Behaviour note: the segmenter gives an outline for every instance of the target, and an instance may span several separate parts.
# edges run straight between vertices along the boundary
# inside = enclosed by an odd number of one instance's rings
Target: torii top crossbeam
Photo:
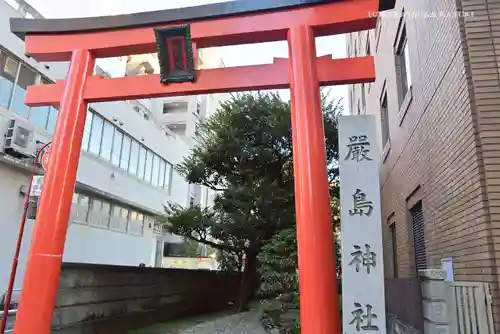
[[[35,19],[11,19],[11,31],[26,41],[26,54],[39,61],[71,61],[67,77],[53,84],[29,86],[25,102],[29,105],[61,105],[53,140],[49,164],[39,206],[14,330],[15,334],[50,334],[61,265],[88,103],[94,102],[263,89],[290,88],[296,212],[302,334],[340,334],[334,251],[325,155],[325,142],[319,92],[319,85],[345,84],[375,81],[373,57],[338,59],[316,56],[314,37],[346,33],[375,28],[377,11],[393,9],[395,0],[242,0],[202,6],[135,14],[93,18],[39,20]],[[196,81],[163,85],[159,75],[106,79],[92,74],[96,58],[113,57],[156,52],[155,28],[173,27],[177,31],[181,24],[190,32],[189,44],[192,49],[251,43],[287,40],[289,48],[289,60],[276,59],[273,64],[193,71]]]
[[[26,41],[26,54],[40,61],[69,61],[74,50],[82,49],[89,50],[96,58],[121,56],[157,52],[153,27],[190,23],[193,44],[199,48],[285,40],[290,26],[305,24],[312,28],[315,36],[331,35],[375,28],[376,11],[392,8],[394,0],[357,0],[334,1],[321,0],[252,0],[220,3],[209,5],[107,17],[38,20],[11,18],[11,30]],[[95,75],[87,80],[84,99],[90,103],[117,100],[214,93],[264,89],[280,89],[289,87],[289,74],[287,62],[276,60],[274,64],[205,70],[199,72],[197,83],[166,86],[158,85],[158,76],[151,76],[105,79]],[[316,64],[322,69],[318,72],[320,85],[333,85],[370,82],[376,77],[371,57],[333,60],[326,56]],[[53,105],[59,103],[64,86],[64,81],[58,81],[55,85],[30,86],[26,99],[27,105]]]

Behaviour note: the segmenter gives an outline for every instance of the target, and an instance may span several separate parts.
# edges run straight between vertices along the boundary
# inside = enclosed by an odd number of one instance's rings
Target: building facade
[[[181,243],[183,238],[165,233],[155,224],[154,217],[164,212],[164,204],[171,202],[186,206],[197,204],[210,205],[210,192],[205,188],[188,184],[173,168],[188,154],[193,144],[194,131],[190,135],[175,133],[162,118],[165,104],[170,102],[163,99],[153,99],[90,104],[88,109],[76,185],[63,261],[136,266],[142,263],[148,266],[162,266],[164,243]],[[25,55],[23,42],[10,33],[9,17],[41,17],[38,13],[26,3],[12,0],[7,2],[0,1],[0,233],[0,290],[6,289],[34,156],[38,148],[50,141],[55,128],[58,111],[55,107],[28,108],[24,103],[27,86],[37,83],[50,83],[65,77],[68,69],[68,63],[37,63]],[[26,263],[32,233],[35,222],[38,197],[32,193],[26,231],[23,240],[15,288],[20,288]],[[127,59],[121,58],[107,60],[96,65],[95,73],[108,76],[128,75]],[[202,104],[198,113],[204,116],[207,112]]]
[[[497,54],[500,44],[500,3],[496,1],[452,0],[419,1],[397,0],[395,10],[377,18],[377,29],[347,35],[347,52],[350,57],[374,56],[377,77],[374,83],[349,86],[349,105],[351,114],[374,114],[379,122],[378,138],[381,160],[381,192],[384,241],[385,273],[387,277],[415,277],[418,269],[441,267],[441,260],[452,258],[454,280],[489,282],[493,298],[493,310],[496,328],[500,328],[499,267],[500,261],[500,93],[499,60]]]

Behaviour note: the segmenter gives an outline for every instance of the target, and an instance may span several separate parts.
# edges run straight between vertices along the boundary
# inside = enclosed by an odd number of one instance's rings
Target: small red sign
[[[40,161],[42,168],[46,171],[48,170],[48,166],[50,154],[51,148],[49,144],[44,150],[41,155]]]

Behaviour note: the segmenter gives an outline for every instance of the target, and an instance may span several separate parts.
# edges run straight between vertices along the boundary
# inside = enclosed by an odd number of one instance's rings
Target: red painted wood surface
[[[288,88],[290,84],[289,60],[279,58],[272,64],[200,70],[197,74],[198,82],[167,85],[161,85],[159,75],[138,76],[117,78],[105,78],[101,76],[93,76],[87,79],[83,93],[84,99],[90,103],[97,102],[175,96],[231,92],[265,89],[279,89]],[[372,56],[355,58],[333,59],[329,56],[317,57],[316,64],[320,85],[338,85],[368,82],[373,82],[375,78],[374,60]],[[65,84],[65,80],[59,80],[54,84],[47,84],[28,87],[25,103],[30,106],[55,105],[59,103]]]
[[[153,27],[54,35],[48,34],[34,34],[26,36],[26,53],[39,61],[72,61],[67,79],[48,85],[29,86],[26,98],[27,105],[61,105],[53,142],[53,147],[30,250],[19,311],[14,330],[14,334],[49,334],[51,326],[61,263],[83,134],[87,103],[94,102],[267,89],[291,88],[293,138],[300,276],[302,334],[340,334],[340,326],[338,302],[336,292],[335,265],[328,196],[328,182],[326,174],[325,147],[319,96],[319,86],[358,83],[375,81],[373,57],[333,60],[329,57],[315,58],[314,37],[352,32],[375,28],[376,18],[371,14],[377,11],[380,0],[345,0],[336,3],[235,17],[179,23],[191,23],[191,38],[198,48],[284,40],[288,40],[290,59],[276,59],[274,64],[202,70],[197,73],[197,82],[163,86],[158,75],[106,79],[91,75],[94,58],[113,57],[156,52]]]
[[[380,0],[345,0],[345,1],[297,9],[228,18],[191,22],[184,22],[191,24],[191,39],[200,48],[286,40],[288,31],[291,26],[307,25],[313,28],[315,36],[322,36],[338,34],[375,28],[377,18],[370,14],[377,11]],[[26,36],[26,53],[35,59],[41,61],[69,61],[73,50],[82,49],[89,49],[97,58],[108,57],[113,57],[156,52],[156,42],[152,27],[72,34],[53,35],[47,34]]]

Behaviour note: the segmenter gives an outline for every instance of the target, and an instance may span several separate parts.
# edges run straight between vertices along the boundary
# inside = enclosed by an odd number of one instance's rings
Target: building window
[[[110,209],[110,204],[104,201],[96,199],[91,199],[91,212],[89,222],[90,225],[107,229],[109,228],[110,213],[111,207]]]
[[[142,146],[141,145],[139,152],[139,156],[138,173],[138,177],[142,179],[144,179],[145,171],[146,155],[147,149]]]
[[[122,132],[111,123],[89,109],[87,112],[86,120],[82,142],[82,150],[91,152],[99,156],[103,159],[124,170],[152,184],[153,186],[168,189],[171,176],[172,166],[158,155],[149,150],[143,146],[136,140]],[[43,111],[36,110],[41,115]],[[43,119],[37,116],[36,119]]]
[[[166,166],[165,178],[164,182],[163,187],[169,195],[170,191],[173,174],[173,166],[169,163],[167,161]]]
[[[397,79],[398,91],[399,107],[402,108],[405,103],[409,103],[408,101],[411,97],[411,93],[412,81],[410,67],[410,58],[409,54],[408,45],[406,25],[404,24],[403,17],[401,17],[397,35],[395,43],[395,59]]]
[[[28,118],[30,109],[29,106],[25,105],[24,103],[26,95],[27,87],[31,85],[35,84],[37,77],[37,73],[33,71],[25,65],[21,64],[17,81],[14,91],[12,99],[10,111],[14,113],[19,115],[25,118]]]
[[[396,226],[396,222],[392,221],[389,226],[390,233],[391,239],[391,244],[392,262],[393,268],[392,266],[393,272],[393,276],[394,278],[398,277],[398,272],[397,251],[397,241]]]
[[[167,165],[166,161],[162,159],[160,160],[159,171],[159,175],[158,186],[161,188],[163,188],[165,184],[166,165]]]
[[[381,16],[378,16],[377,19],[375,31],[376,49],[377,52],[378,50],[379,43],[380,39],[380,36],[382,32],[382,21]]]
[[[425,225],[423,213],[422,201],[418,201],[410,210],[411,221],[412,225],[412,236],[413,244],[414,260],[416,271],[420,270],[427,269],[427,260],[425,240]]]
[[[152,176],[153,154],[152,152],[148,150],[146,153],[146,160],[145,167],[144,180],[148,182],[152,182],[151,181]]]
[[[10,103],[15,82],[19,66],[18,61],[8,56],[5,52],[0,52],[0,107],[7,109],[9,109]]]
[[[192,194],[190,194],[189,205],[189,207],[192,207],[190,208],[194,207],[195,203],[195,196]]]
[[[143,215],[139,213],[134,211],[130,211],[129,221],[127,229],[127,233],[133,235],[142,236],[143,234],[144,220],[144,216]]]
[[[117,205],[114,205],[112,209],[112,215],[110,223],[110,229],[116,231],[126,233],[127,229],[128,219],[128,213],[129,213],[128,209],[121,207]]]
[[[382,143],[383,153],[383,157],[382,159],[384,163],[387,157],[390,147],[390,125],[389,120],[388,103],[387,92],[385,86],[380,100],[380,109],[381,131]]]
[[[120,163],[120,159],[122,146],[123,137],[123,133],[115,129],[113,140],[112,154],[111,158],[111,162],[113,165],[118,167]]]
[[[154,186],[158,186],[159,173],[160,161],[160,157],[154,154],[153,155],[152,174],[151,182]]]
[[[163,106],[163,114],[165,114],[175,112],[176,108],[174,104],[172,103],[164,103]]]
[[[102,137],[102,133],[103,129],[104,119],[96,114],[94,114],[92,122],[92,125],[90,137],[89,147],[88,151],[96,155],[99,155]]]
[[[111,156],[113,144],[114,129],[115,129],[113,124],[105,120],[104,124],[102,138],[102,142],[100,150],[100,157],[108,161],[112,160],[111,159]]]
[[[137,141],[133,140],[132,140],[130,152],[129,172],[134,175],[137,175],[138,169],[139,155],[140,145]]]
[[[46,131],[50,134],[54,134],[57,119],[58,115],[58,109],[54,107],[46,106],[41,107],[34,107],[30,108],[30,113],[29,120],[38,127]]]
[[[85,124],[83,137],[82,142],[82,150],[86,151],[88,150],[90,137],[92,127],[93,113],[89,110],[87,110],[86,120]]]
[[[75,217],[75,222],[82,224],[87,224],[89,211],[90,204],[90,200],[88,196],[80,195],[78,195],[76,212]]]
[[[122,149],[120,159],[120,166],[118,166],[126,171],[128,170],[130,154],[131,140],[131,139],[128,135],[124,135],[123,138],[122,145]]]
[[[57,120],[59,111],[58,108],[54,107],[50,107],[50,111],[48,116],[46,130],[49,134],[53,134],[55,130]]]

